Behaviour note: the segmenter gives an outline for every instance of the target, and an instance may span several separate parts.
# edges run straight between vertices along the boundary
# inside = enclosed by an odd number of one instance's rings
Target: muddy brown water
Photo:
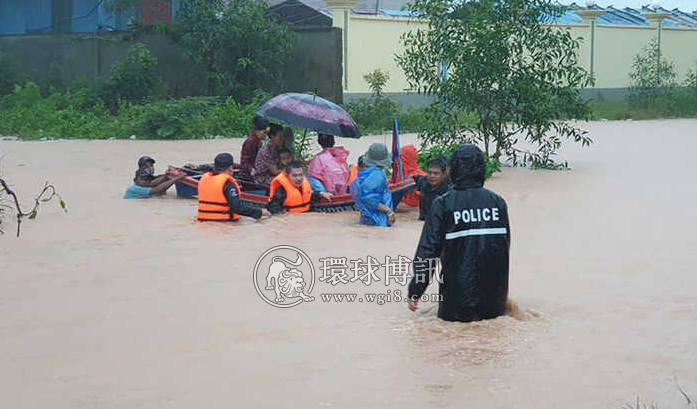
[[[506,168],[486,184],[507,199],[512,224],[511,313],[498,319],[468,324],[437,321],[435,303],[424,303],[416,314],[408,311],[404,302],[323,302],[319,293],[406,291],[399,283],[384,284],[384,267],[376,273],[382,280],[371,285],[316,282],[312,294],[318,299],[292,308],[274,308],[263,301],[254,288],[253,269],[259,255],[275,245],[294,245],[307,253],[317,268],[324,257],[355,259],[413,256],[421,225],[413,208],[400,210],[395,228],[380,230],[358,226],[356,213],[291,215],[238,226],[194,223],[195,201],[178,199],[171,190],[166,197],[148,200],[121,200],[140,154],[155,156],[158,171],[168,164],[211,161],[213,154],[227,149],[237,156],[242,140],[172,141],[100,141],[0,142],[0,170],[27,204],[46,179],[56,184],[68,204],[69,214],[63,214],[54,202],[42,205],[37,220],[24,222],[20,240],[15,238],[10,220],[0,241],[0,402],[1,408],[186,408],[274,407],[393,408],[399,407],[548,408],[617,408],[640,397],[661,407],[686,408],[675,378],[688,393],[697,396],[696,200],[697,120],[587,123],[595,142],[589,150],[569,145],[559,155],[574,167],[569,173]],[[354,160],[372,141],[389,141],[385,136],[345,142]]]

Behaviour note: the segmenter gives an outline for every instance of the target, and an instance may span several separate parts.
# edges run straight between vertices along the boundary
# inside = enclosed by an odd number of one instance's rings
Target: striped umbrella
[[[297,93],[285,93],[272,98],[261,106],[257,112],[258,114],[281,121],[287,124],[322,133],[340,137],[357,138],[361,136],[355,122],[343,108],[323,98],[313,95]]]

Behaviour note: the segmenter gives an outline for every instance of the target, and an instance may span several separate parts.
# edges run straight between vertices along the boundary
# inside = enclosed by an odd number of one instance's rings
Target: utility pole
[[[644,17],[657,27],[657,49],[656,72],[656,87],[660,87],[660,77],[661,55],[662,29],[662,22],[671,14],[669,13],[661,12],[659,2],[655,2],[652,6],[654,12],[643,13]]]
[[[580,16],[584,24],[590,24],[590,35],[591,39],[590,46],[590,75],[593,82],[593,86],[595,86],[595,59],[596,37],[596,21],[598,17],[606,12],[606,11],[596,6],[595,0],[588,0],[586,3],[587,7],[585,9],[575,10],[576,14]]]

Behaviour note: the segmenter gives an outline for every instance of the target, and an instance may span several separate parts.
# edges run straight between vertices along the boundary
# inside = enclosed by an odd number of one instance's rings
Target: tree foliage
[[[385,72],[380,69],[376,69],[363,75],[364,80],[367,82],[373,94],[366,98],[360,98],[350,102],[346,105],[346,109],[358,125],[361,132],[368,133],[381,133],[391,128],[395,117],[400,113],[401,108],[398,102],[382,95],[382,90],[389,80],[389,73]]]
[[[161,79],[157,71],[158,61],[156,57],[152,55],[148,48],[143,43],[136,43],[130,49],[125,59],[114,64],[111,69],[108,77],[102,88],[100,95],[106,104],[111,107],[116,107],[120,101],[139,102],[144,100],[154,94],[155,89],[160,85]]]
[[[656,97],[670,91],[670,89],[676,86],[677,76],[674,62],[667,61],[664,57],[659,60],[660,51],[657,39],[654,38],[634,57],[630,74],[630,95],[634,103],[648,103]]]
[[[694,98],[697,98],[697,60],[694,65],[694,69],[689,70],[687,75],[685,84],[688,90]]]
[[[384,72],[378,68],[373,71],[363,75],[364,80],[367,82],[370,88],[377,98],[382,95],[382,90],[389,80],[390,79],[389,72]]]
[[[572,37],[568,31],[547,22],[564,13],[564,7],[550,0],[415,0],[411,7],[411,12],[427,21],[427,27],[409,32],[401,38],[406,50],[396,57],[413,90],[436,97],[431,110],[431,128],[422,134],[425,143],[450,145],[463,142],[481,143],[488,154],[497,160],[503,154],[514,163],[539,167],[559,167],[552,158],[565,138],[588,146],[592,142],[585,131],[561,119],[588,119],[591,112],[587,102],[580,97],[578,89],[590,85],[590,75],[578,63],[579,39]],[[476,118],[473,125],[470,119],[473,114]]]
[[[175,40],[185,47],[186,56],[206,69],[208,82],[207,91],[209,95],[231,95],[239,102],[248,102],[252,97],[255,89],[260,89],[272,93],[279,91],[283,84],[283,74],[287,64],[294,54],[296,37],[288,25],[280,22],[272,15],[267,14],[264,3],[256,0],[182,0],[175,20],[173,34]]]

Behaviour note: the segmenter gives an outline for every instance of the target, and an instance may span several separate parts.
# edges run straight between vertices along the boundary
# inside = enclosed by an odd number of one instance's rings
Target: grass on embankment
[[[594,101],[590,103],[593,114],[592,119],[599,120],[603,119],[610,120],[625,120],[629,119],[636,120],[662,119],[677,118],[697,118],[697,99],[687,98],[664,98],[658,99],[653,103],[637,105],[625,100],[623,101]]]

